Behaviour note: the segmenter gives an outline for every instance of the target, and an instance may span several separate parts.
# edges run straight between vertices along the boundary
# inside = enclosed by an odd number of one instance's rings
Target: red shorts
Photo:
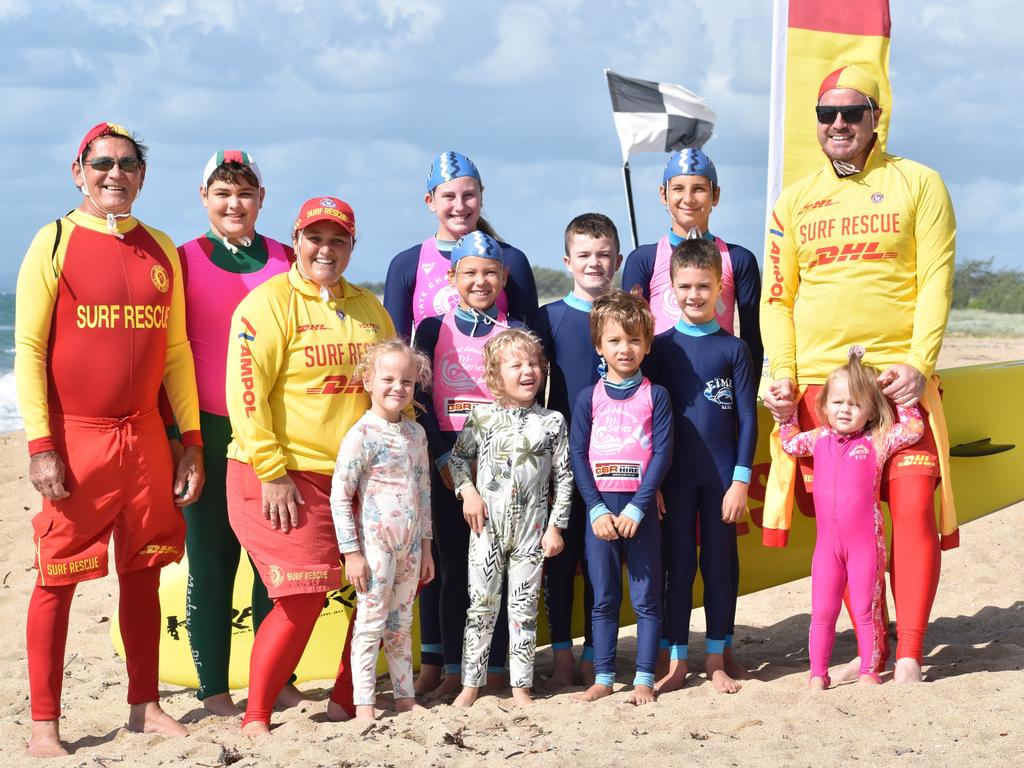
[[[330,503],[331,476],[313,472],[287,471],[305,502],[298,507],[299,525],[286,532],[272,528],[269,520],[263,516],[261,483],[250,465],[229,458],[227,472],[227,496],[229,521],[241,545],[246,549],[256,566],[271,598],[276,598],[293,594],[325,592],[342,587],[340,557]]]
[[[907,476],[923,475],[939,478],[940,472],[936,444],[924,407],[919,404],[924,418],[924,433],[919,441],[899,451],[890,458],[884,467],[881,485],[881,498],[887,500],[888,482],[892,479]],[[815,405],[822,388],[822,385],[809,385],[797,408],[800,429],[806,431],[821,425]],[[801,457],[797,460],[800,473],[808,493],[813,491],[813,459],[809,457]]]
[[[185,523],[181,510],[173,503],[173,461],[164,427],[157,409],[121,419],[91,418],[50,414],[50,426],[55,448],[67,467],[64,484],[70,495],[62,500],[43,499],[42,510],[32,519],[39,584],[45,586],[69,585],[107,575],[109,541],[113,537],[117,573],[124,573],[180,560],[184,551]]]

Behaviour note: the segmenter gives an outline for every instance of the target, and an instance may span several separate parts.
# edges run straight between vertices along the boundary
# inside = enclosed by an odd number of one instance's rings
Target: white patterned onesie
[[[374,705],[378,649],[382,639],[396,699],[413,697],[411,624],[413,620],[412,608],[418,585],[421,561],[421,539],[431,539],[430,491],[429,468],[425,434],[419,423],[404,419],[394,424],[367,411],[342,439],[332,481],[331,506],[341,554],[362,551],[371,571],[367,593],[357,593],[357,615],[350,647],[355,705]],[[353,511],[353,497],[359,496],[358,521]]]
[[[448,463],[458,496],[467,487],[474,486],[486,504],[487,516],[482,533],[469,535],[469,580],[470,602],[464,636],[462,679],[464,687],[480,687],[484,683],[489,650],[506,572],[508,576],[508,602],[510,673],[512,687],[532,687],[538,605],[544,557],[540,541],[549,524],[564,530],[568,524],[572,485],[566,422],[561,414],[535,405],[528,409],[489,404],[474,406],[453,449]],[[472,480],[471,465],[475,460],[477,467],[476,483]],[[549,512],[548,499],[553,484],[554,499]]]

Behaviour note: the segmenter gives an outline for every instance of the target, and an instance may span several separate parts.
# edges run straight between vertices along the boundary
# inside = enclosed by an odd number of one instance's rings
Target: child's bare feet
[[[813,676],[808,680],[807,689],[814,692],[827,690],[828,682],[823,678],[819,676]]]
[[[512,699],[515,706],[519,707],[530,706],[533,702],[532,696],[529,688],[513,687],[512,690]]]
[[[737,661],[731,647],[727,647],[724,651],[724,668],[726,673],[731,677],[738,680],[744,680],[751,679],[751,672]]]
[[[575,702],[592,702],[611,695],[613,687],[595,683],[590,686],[586,691],[573,695],[571,699]]]
[[[717,692],[722,693],[736,693],[742,688],[741,684],[726,673],[724,666],[724,659],[722,654],[707,654],[705,664],[705,670],[708,678]]]
[[[659,648],[656,662],[655,677],[657,680],[661,680],[669,674],[670,664],[670,652],[669,648]]]
[[[433,701],[457,694],[461,688],[461,682],[459,674],[452,674],[446,676],[443,682],[426,695],[427,700]]]
[[[860,675],[860,656],[853,659],[841,668],[833,678],[833,682],[840,684],[852,682],[856,681]]]
[[[241,729],[242,734],[253,739],[271,735],[269,724],[259,721],[252,721],[242,726]]]
[[[573,684],[575,660],[571,648],[553,650],[553,673],[544,684],[545,691],[559,691]]]
[[[595,669],[593,661],[581,661],[579,667],[579,684],[588,687],[592,686],[595,681]]]
[[[471,687],[465,686],[452,703],[453,707],[467,708],[473,705],[479,696],[480,687]]]
[[[688,661],[684,659],[670,661],[668,673],[659,679],[654,689],[657,695],[681,689],[686,683],[689,672],[688,665]]]
[[[292,708],[310,700],[292,683],[287,683],[282,689],[276,699],[275,706],[285,709]]]
[[[655,692],[651,687],[644,685],[636,685],[627,700],[627,702],[636,706],[640,706],[656,702],[656,697]]]
[[[139,704],[131,704],[127,730],[142,733],[158,734],[169,737],[180,737],[189,735],[187,729],[180,723],[162,710],[156,700]]]
[[[894,670],[894,682],[898,684],[913,683],[918,683],[923,681],[923,676],[920,664],[913,658],[907,657],[897,659]]]
[[[436,689],[442,682],[442,668],[440,665],[426,664],[421,664],[420,672],[415,681],[414,688],[415,694],[419,696],[430,692]]]
[[[203,705],[206,710],[214,715],[224,717],[239,716],[243,714],[243,710],[234,703],[231,697],[230,693],[225,692],[211,696],[203,700]]]
[[[357,705],[355,717],[356,720],[365,722],[372,721],[376,718],[376,711],[374,706],[370,705]]]
[[[858,680],[858,684],[862,685],[866,685],[875,686],[880,685],[880,681],[872,675],[868,674],[861,674]]]
[[[496,694],[502,692],[507,686],[506,676],[504,672],[489,672],[487,674],[484,692],[488,694]]]
[[[396,712],[424,711],[426,708],[419,704],[413,696],[394,699],[394,708]]]
[[[39,758],[49,758],[66,756],[70,754],[60,741],[58,720],[49,720],[45,721],[32,721],[31,734],[27,747],[28,755]]]
[[[336,722],[343,722],[348,721],[352,717],[341,705],[336,702],[329,700],[327,705],[326,716],[329,721]]]

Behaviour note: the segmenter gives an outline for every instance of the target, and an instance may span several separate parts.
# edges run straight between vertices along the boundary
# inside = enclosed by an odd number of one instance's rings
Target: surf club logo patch
[[[881,193],[875,192],[877,193],[872,194],[870,199],[873,203],[877,204],[881,203],[884,199],[884,195]]]
[[[732,409],[734,400],[733,391],[733,383],[731,378],[715,378],[707,383],[703,394],[707,400],[720,406],[724,410]]]
[[[870,452],[867,446],[861,444],[854,447],[850,453],[851,458],[859,461],[863,461],[867,459]]]
[[[155,287],[162,293],[166,293],[170,287],[170,279],[165,269],[160,265],[155,265],[152,269],[150,275],[152,281]]]
[[[269,567],[269,575],[272,586],[277,587],[283,583],[284,579],[284,574],[279,566],[272,564]]]
[[[451,391],[458,392],[470,391],[478,387],[477,381],[466,367],[468,354],[463,355],[461,361],[457,350],[453,349],[450,354],[445,356],[442,360],[439,367],[439,375],[445,388]],[[479,377],[479,381],[483,381],[484,373],[481,354],[476,350],[469,350],[468,353],[476,352],[475,357],[480,358],[480,364],[472,366],[476,371]]]
[[[333,199],[327,198],[322,198],[319,202],[322,207],[327,208],[336,208],[336,205]]]

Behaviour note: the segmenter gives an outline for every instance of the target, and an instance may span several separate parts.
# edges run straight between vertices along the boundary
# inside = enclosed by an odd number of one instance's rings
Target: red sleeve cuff
[[[959,527],[949,534],[940,535],[940,550],[945,551],[959,547],[960,541],[960,536]]]
[[[32,456],[41,453],[55,450],[55,445],[52,437],[48,436],[28,441],[28,447],[29,455]]]
[[[785,530],[764,528],[762,531],[762,544],[766,547],[785,547],[788,545],[789,531]]]
[[[203,444],[200,430],[191,430],[181,434],[181,442],[184,447],[202,447]]]

